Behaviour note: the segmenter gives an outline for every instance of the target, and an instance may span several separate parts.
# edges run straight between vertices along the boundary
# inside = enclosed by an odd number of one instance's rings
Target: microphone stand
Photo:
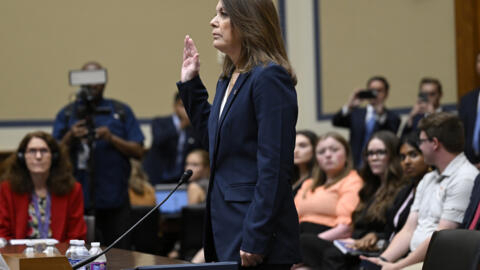
[[[101,256],[108,252],[111,248],[121,240],[134,229],[144,220],[152,213],[165,203],[170,197],[182,184],[186,183],[193,174],[192,170],[188,170],[184,172],[175,188],[169,193],[163,201],[158,204],[153,208],[139,220],[135,224],[119,237],[111,244],[104,250],[100,253],[96,255],[92,256],[81,261],[72,266],[72,269],[75,270],[81,267],[86,265]]]

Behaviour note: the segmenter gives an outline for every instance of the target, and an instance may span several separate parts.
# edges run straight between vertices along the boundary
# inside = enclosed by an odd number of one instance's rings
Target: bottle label
[[[75,264],[81,261],[77,259],[74,259],[68,258],[68,260],[71,266],[72,265],[73,266]]]
[[[94,262],[90,264],[90,269],[93,270],[106,270],[106,263],[104,262]]]

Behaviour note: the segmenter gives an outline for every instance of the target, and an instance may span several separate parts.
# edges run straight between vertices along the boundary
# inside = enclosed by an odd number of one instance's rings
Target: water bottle
[[[27,257],[35,257],[35,252],[36,254],[34,244],[32,241],[27,241],[26,243],[26,247],[24,251],[23,250],[23,254]]]
[[[74,253],[75,256],[74,257],[76,260],[81,261],[90,257],[90,254],[88,250],[85,246],[85,241],[83,240],[77,240],[78,245],[75,252]],[[89,264],[78,269],[82,270],[88,270],[90,269]]]
[[[59,256],[60,254],[59,250],[55,247],[56,240],[47,240],[46,243],[46,247],[43,251],[44,254],[46,254],[46,256]]]
[[[93,262],[91,263],[90,268],[92,270],[106,270],[106,263],[107,263],[105,254],[104,254],[99,257]],[[91,256],[93,256],[98,254],[102,252],[102,250],[100,247],[100,243],[98,242],[92,242],[91,244],[91,248],[89,252]]]
[[[78,245],[77,242],[79,240],[70,240],[70,245],[68,249],[66,250],[65,255],[67,258],[69,262],[72,266],[78,262],[79,260],[78,261],[75,257],[75,253]]]

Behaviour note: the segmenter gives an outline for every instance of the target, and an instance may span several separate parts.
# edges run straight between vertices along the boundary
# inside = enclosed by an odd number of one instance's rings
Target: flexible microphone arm
[[[174,189],[169,193],[163,201],[158,204],[153,208],[139,220],[135,224],[119,237],[111,244],[104,250],[100,253],[96,255],[87,258],[79,262],[72,266],[72,269],[75,270],[83,266],[84,266],[93,261],[107,252],[116,244],[121,240],[135,228],[145,219],[153,212],[155,211],[168,200],[173,193],[183,184],[187,182],[192,175],[193,174],[192,170],[186,170],[181,177],[178,183]]]

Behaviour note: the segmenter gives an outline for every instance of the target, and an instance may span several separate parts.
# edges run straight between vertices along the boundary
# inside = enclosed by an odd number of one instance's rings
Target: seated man
[[[377,258],[362,258],[382,266],[382,269],[401,269],[407,266],[423,261],[425,257],[432,233],[437,230],[458,228],[463,221],[464,215],[478,170],[467,160],[463,152],[464,141],[462,124],[457,116],[442,112],[428,115],[420,121],[419,126],[420,133],[419,138],[419,144],[426,162],[437,169],[425,175],[419,184],[411,210],[405,225],[394,238],[386,250]],[[411,252],[404,258],[410,249]]]

